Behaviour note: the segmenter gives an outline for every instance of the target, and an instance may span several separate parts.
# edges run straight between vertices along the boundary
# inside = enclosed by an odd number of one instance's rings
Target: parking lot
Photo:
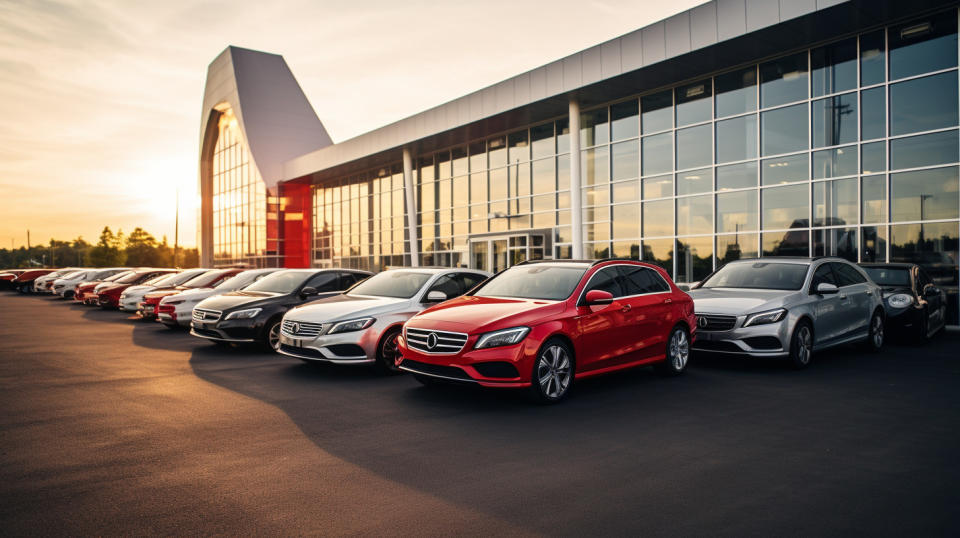
[[[55,299],[3,293],[0,297],[0,525],[8,535],[174,534],[563,535],[957,535],[960,531],[960,335],[951,332],[920,348],[900,343],[875,356],[847,346],[818,355],[809,369],[796,372],[779,363],[696,357],[684,376],[664,379],[645,369],[583,381],[569,400],[557,406],[535,406],[510,392],[423,388],[409,376],[381,377],[368,370],[312,365],[250,349],[217,348],[184,332]]]

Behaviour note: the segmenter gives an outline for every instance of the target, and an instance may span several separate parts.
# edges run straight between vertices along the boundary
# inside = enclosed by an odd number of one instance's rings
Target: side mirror
[[[935,286],[931,284],[925,287],[923,293],[923,297],[934,297],[940,295],[940,289]]]
[[[432,303],[437,302],[442,302],[448,299],[447,294],[441,291],[435,290],[428,292],[426,298],[426,302]]]
[[[589,306],[596,305],[605,305],[613,303],[613,297],[611,293],[601,290],[591,290],[586,293],[584,300],[585,304]]]
[[[816,292],[821,295],[829,295],[838,293],[838,288],[836,285],[824,282],[822,282],[816,287]]]
[[[303,288],[300,293],[300,296],[303,297],[315,296],[319,294],[318,290],[314,287],[307,286]]]

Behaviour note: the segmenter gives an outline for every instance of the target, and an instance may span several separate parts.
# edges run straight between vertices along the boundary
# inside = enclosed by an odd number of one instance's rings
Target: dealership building
[[[302,267],[340,266],[376,270],[391,266],[456,265],[496,271],[526,259],[632,257],[663,266],[679,283],[697,281],[724,262],[741,257],[835,255],[857,262],[907,261],[921,263],[950,295],[950,323],[958,324],[958,241],[960,237],[960,158],[958,72],[958,2],[929,1],[715,0],[354,138],[334,144],[281,56],[228,46],[209,66],[201,119],[199,242],[203,264]]]

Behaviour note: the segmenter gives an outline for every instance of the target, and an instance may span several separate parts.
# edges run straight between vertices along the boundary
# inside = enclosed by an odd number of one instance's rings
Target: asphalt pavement
[[[644,368],[579,382],[566,403],[537,407],[514,393],[464,388],[424,388],[409,376],[383,377],[368,369],[313,365],[256,350],[217,347],[181,331],[52,298],[1,293],[0,304],[0,524],[3,535],[385,535],[878,536],[958,536],[960,524],[960,333],[945,333],[927,345],[893,344],[877,355],[848,346],[816,355],[810,368],[797,372],[778,362],[696,356],[684,376],[665,379]]]

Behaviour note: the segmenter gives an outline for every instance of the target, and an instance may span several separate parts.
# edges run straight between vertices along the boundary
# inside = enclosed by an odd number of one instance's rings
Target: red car
[[[413,373],[424,384],[447,381],[472,383],[488,387],[526,387],[537,402],[557,402],[567,395],[576,379],[641,365],[653,365],[664,374],[677,375],[685,369],[697,326],[692,299],[674,284],[666,272],[659,267],[630,260],[598,261],[543,261],[522,263],[496,275],[463,296],[424,310],[406,322],[399,344],[398,368]]]
[[[157,277],[176,272],[176,270],[170,269],[144,269],[133,271],[127,275],[113,282],[96,292],[96,303],[102,307],[107,308],[118,308],[120,296],[124,290],[131,286],[140,284]]]
[[[202,288],[211,288],[244,270],[242,269],[214,269],[201,274],[179,286],[167,288],[159,288],[146,294],[137,312],[140,318],[158,320],[156,315],[160,312],[159,303],[163,298],[183,291]],[[172,313],[174,308],[170,307],[168,313]]]
[[[38,278],[54,272],[56,269],[35,269],[33,270],[26,270],[11,281],[10,285],[12,289],[15,289],[22,293],[32,293],[33,289],[34,281]]]
[[[0,289],[13,289],[13,281],[21,274],[26,270],[6,270],[0,273]]]
[[[96,295],[94,290],[99,284],[113,282],[129,275],[135,271],[132,270],[125,270],[113,275],[106,277],[102,279],[79,283],[76,287],[73,297],[76,300],[84,304],[96,304]]]

